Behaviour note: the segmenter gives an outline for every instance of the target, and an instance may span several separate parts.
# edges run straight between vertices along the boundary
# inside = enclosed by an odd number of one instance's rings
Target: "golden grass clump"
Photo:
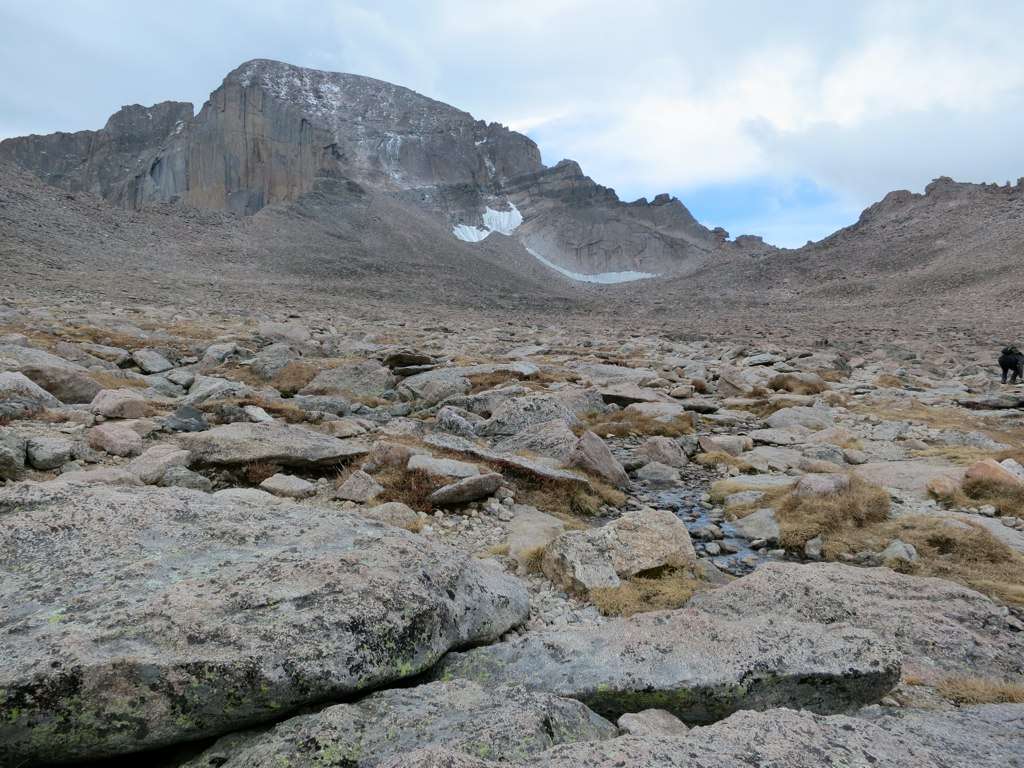
[[[244,476],[246,481],[252,485],[258,485],[267,479],[280,471],[281,467],[275,463],[264,461],[254,461],[245,465],[244,470]]]
[[[696,455],[695,462],[703,466],[712,467],[720,465],[725,465],[731,467],[735,467],[741,472],[745,474],[754,474],[758,470],[740,457],[734,456],[723,451],[712,451],[710,452],[703,452]]]
[[[378,503],[391,502],[400,502],[417,511],[430,513],[434,508],[427,498],[445,483],[421,470],[408,470],[403,468],[391,467],[383,470],[374,475],[374,479],[384,487],[384,491],[377,498]]]
[[[270,384],[285,397],[293,396],[311,382],[320,370],[317,366],[305,361],[293,360],[286,365],[271,379]]]
[[[694,433],[694,427],[692,415],[688,413],[669,420],[661,420],[626,409],[609,413],[590,414],[584,417],[583,424],[575,428],[577,435],[589,430],[603,437],[607,436],[622,437],[633,435],[676,437]]]
[[[816,395],[826,391],[828,387],[824,380],[819,377],[815,379],[803,376],[799,376],[789,373],[775,375],[768,383],[769,388],[776,391],[783,390],[792,394],[805,395]]]
[[[1001,515],[1016,516],[1024,514],[1024,485],[1000,482],[984,478],[967,478],[962,483],[961,487],[964,495],[969,503],[963,506],[977,506],[981,504],[988,504],[994,506]]]
[[[848,487],[841,492],[822,496],[800,496],[795,493],[786,494],[776,504],[776,515],[780,528],[780,542],[783,547],[790,549],[802,548],[806,542],[820,535],[824,537],[847,528],[862,528],[870,524],[885,521],[888,517],[890,509],[890,496],[885,490],[853,476]]]
[[[675,568],[655,573],[638,575],[624,580],[619,586],[591,589],[587,597],[603,615],[627,617],[643,612],[676,609],[685,605],[694,594],[711,586],[685,568]]]
[[[946,678],[940,681],[936,687],[941,696],[956,705],[968,705],[1010,703],[1024,703],[1024,683],[1017,683],[981,677],[960,676]]]

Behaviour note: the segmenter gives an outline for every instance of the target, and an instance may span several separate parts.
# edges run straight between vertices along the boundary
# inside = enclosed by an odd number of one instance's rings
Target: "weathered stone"
[[[813,431],[822,430],[834,426],[834,417],[828,409],[813,407],[797,406],[779,410],[769,416],[766,421],[770,427],[777,429],[788,429],[796,426],[804,427]]]
[[[74,444],[69,440],[59,437],[32,437],[27,440],[26,449],[26,455],[28,462],[33,468],[41,470],[49,470],[58,468],[70,461],[74,450]]]
[[[570,464],[590,472],[602,478],[618,488],[629,487],[629,478],[621,464],[613,455],[603,440],[593,432],[588,430],[580,437],[570,458]]]
[[[576,424],[578,420],[573,412],[558,399],[548,394],[535,394],[514,398],[501,404],[489,418],[477,427],[477,434],[494,437],[517,435],[533,426],[557,420],[569,425]]]
[[[446,477],[463,478],[475,476],[480,474],[479,468],[474,464],[451,459],[433,457],[425,454],[417,454],[410,457],[407,464],[407,469],[421,471],[436,477]]]
[[[687,465],[689,460],[679,444],[673,438],[654,436],[647,439],[635,452],[638,456],[644,457],[652,462],[656,462],[670,467],[679,468]]]
[[[175,432],[197,432],[207,430],[210,426],[202,412],[191,406],[184,405],[180,407],[170,415],[164,418],[164,426],[169,430]]]
[[[966,674],[1011,679],[1024,673],[1024,638],[1020,632],[1013,632],[1000,608],[981,594],[943,579],[903,575],[884,568],[864,568],[831,563],[808,564],[768,563],[752,574],[714,591],[695,595],[689,605],[712,616],[738,620],[756,620],[769,617],[869,629],[894,642],[905,657],[904,664],[907,673],[933,678],[937,675]]]
[[[21,367],[21,372],[63,403],[78,404],[89,403],[102,388],[86,371],[59,367],[37,367],[29,365]]]
[[[467,477],[445,486],[436,490],[428,496],[428,501],[435,506],[454,506],[485,498],[493,494],[503,482],[504,478],[500,473],[487,473],[480,475]]]
[[[509,556],[515,559],[520,573],[525,574],[532,568],[540,564],[540,559],[545,547],[565,531],[565,523],[559,519],[526,505],[515,505],[512,509],[514,516],[510,524],[507,542]]]
[[[545,547],[542,563],[543,571],[552,581],[568,590],[584,593],[594,588],[619,586],[622,579],[650,570],[668,567],[682,567],[692,563],[696,558],[688,530],[679,518],[670,511],[645,508],[628,512],[602,527],[564,533]]]
[[[719,372],[718,385],[718,393],[720,397],[733,397],[751,394],[755,386],[754,379],[747,373],[738,368],[731,366],[722,366]]]
[[[855,628],[796,622],[779,618],[732,621],[692,609],[640,614],[600,625],[534,632],[502,643],[446,656],[435,673],[440,679],[463,678],[495,684],[513,683],[578,699],[603,716],[616,718],[625,713],[652,707],[663,708],[688,723],[710,723],[741,709],[766,709],[783,706],[827,713],[844,711],[879,700],[899,680],[900,662],[894,647],[871,632]]]
[[[116,456],[127,457],[141,455],[143,448],[143,438],[129,426],[122,423],[108,422],[92,428],[87,432],[87,442],[90,447]]]
[[[797,496],[807,497],[833,495],[842,492],[850,487],[850,476],[839,474],[807,474],[800,478],[795,485],[794,492]]]
[[[753,447],[753,441],[750,437],[738,435],[703,435],[698,438],[698,442],[702,450],[709,453],[720,452],[735,456],[739,456],[746,451],[750,451]]]
[[[363,470],[354,470],[335,492],[335,498],[351,501],[362,504],[368,503],[385,490],[373,477]]]
[[[276,496],[295,499],[309,498],[316,494],[316,486],[300,477],[281,473],[276,473],[261,482],[259,487],[263,490]]]
[[[368,431],[352,419],[346,418],[341,418],[336,420],[327,422],[323,425],[325,432],[333,437],[344,438],[355,437],[366,433]]]
[[[569,460],[578,443],[578,438],[563,419],[557,418],[543,423],[526,425],[520,432],[513,435],[497,438],[493,443],[494,450],[510,454],[525,452],[564,461]]]
[[[213,484],[209,479],[198,473],[194,472],[183,466],[171,466],[166,469],[158,484],[164,487],[173,487],[190,489],[207,492],[213,491]]]
[[[209,400],[229,398],[242,398],[251,396],[253,390],[245,384],[218,377],[196,376],[186,396],[182,399],[181,404],[185,406],[198,406]]]
[[[333,368],[320,371],[313,380],[299,392],[304,395],[338,396],[359,398],[364,397],[376,397],[393,388],[397,380],[389,370],[376,361],[367,360],[356,362],[345,362]]]
[[[327,465],[364,456],[369,452],[369,446],[356,440],[341,440],[304,427],[276,423],[268,424],[234,423],[216,427],[203,432],[184,434],[179,438],[181,445],[192,452],[193,461],[201,464],[230,465],[262,461],[296,467]]]
[[[852,470],[854,474],[871,483],[908,494],[921,499],[928,499],[928,485],[935,477],[942,476],[948,477],[959,484],[965,469],[961,466],[942,463],[916,460],[905,461],[874,461],[857,466]]]
[[[682,405],[675,403],[636,403],[628,406],[625,411],[668,424],[675,423],[687,429],[695,427],[696,422],[693,411],[685,409]]]
[[[633,403],[652,402],[672,402],[671,398],[661,391],[640,386],[632,382],[620,382],[599,388],[600,394],[605,403],[613,404],[625,407]]]
[[[387,502],[375,506],[358,510],[361,516],[384,523],[404,528],[409,528],[417,524],[420,519],[419,514],[405,504],[398,502]]]
[[[0,372],[0,418],[9,419],[27,418],[35,415],[48,408],[56,408],[61,406],[61,402],[51,394],[20,372],[13,371],[9,372]]]
[[[670,737],[683,736],[690,730],[682,721],[667,711],[660,709],[648,709],[640,712],[623,714],[616,723],[622,733],[635,736],[666,736]]]
[[[127,470],[137,476],[142,483],[152,485],[159,484],[167,470],[173,467],[187,467],[190,462],[190,453],[175,446],[163,444],[151,447],[134,460],[127,466]]]
[[[525,759],[558,744],[609,738],[617,734],[614,726],[576,701],[511,686],[492,687],[461,680],[377,692],[354,704],[341,704],[284,721],[266,732],[249,732],[225,737],[181,768],[206,768],[212,764],[226,768],[278,768],[285,765],[339,764],[335,756],[344,756],[344,765],[359,768],[374,766],[391,756],[403,757],[416,748],[435,746],[496,760]]]
[[[530,768],[748,768],[752,766],[787,768],[848,768],[867,765],[876,768],[940,767],[945,768],[1017,768],[1024,764],[1020,757],[1020,732],[1024,704],[1000,704],[941,710],[911,710],[903,712],[871,707],[858,717],[843,715],[826,716],[784,709],[739,712],[713,725],[692,729],[686,736],[628,736],[561,745],[529,758]],[[382,764],[382,768],[497,768],[501,764],[442,749],[424,749]]]
[[[132,361],[145,373],[150,374],[157,374],[171,369],[175,366],[160,353],[152,349],[142,349],[132,352]]]
[[[16,479],[24,469],[26,456],[26,441],[21,437],[10,430],[0,427],[0,480],[9,479]]]
[[[766,507],[757,510],[735,521],[734,526],[742,535],[750,539],[762,539],[773,543],[779,541],[780,529],[773,508]]]
[[[347,697],[426,670],[451,648],[492,641],[528,616],[527,593],[518,581],[481,561],[397,529],[338,510],[293,504],[253,490],[209,495],[184,489],[15,486],[0,491],[0,612],[9,630],[0,654],[0,764],[19,764],[97,758],[223,733],[277,717],[301,705]],[[53,536],[53,521],[74,519],[74,525]]]
[[[146,400],[138,391],[130,389],[117,389],[115,390],[102,390],[97,393],[91,402],[90,409],[93,413],[109,418],[132,419],[145,417],[148,411]]]
[[[465,454],[508,468],[513,472],[531,475],[542,480],[578,485],[590,490],[590,482],[580,473],[549,466],[539,461],[517,456],[500,453],[479,445],[459,436],[441,433],[434,433],[426,436],[424,442],[432,446]]]
[[[659,489],[676,487],[680,484],[681,478],[678,469],[656,462],[650,462],[637,470],[635,474],[637,479],[652,488]]]
[[[1019,487],[1024,485],[1024,481],[1016,474],[993,459],[985,459],[974,464],[968,468],[964,477],[965,481],[983,481],[1011,487]]]

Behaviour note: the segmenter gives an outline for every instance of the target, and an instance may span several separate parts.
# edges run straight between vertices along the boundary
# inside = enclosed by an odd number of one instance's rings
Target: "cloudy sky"
[[[920,190],[935,176],[1002,183],[1024,175],[1024,60],[1020,44],[1024,2],[987,0],[978,3],[900,0],[834,3],[656,0],[527,0],[484,2],[465,0],[218,0],[162,2],[108,0],[0,1],[0,137],[99,127],[122,104],[176,99],[201,104],[228,71],[249,58],[274,58],[305,66],[364,74],[389,80],[527,133],[539,143],[546,163],[568,157],[578,160],[588,174],[630,200],[667,191],[679,196],[704,224],[726,227],[732,234],[757,233],[780,245],[798,245],[853,222],[861,209],[894,188]]]

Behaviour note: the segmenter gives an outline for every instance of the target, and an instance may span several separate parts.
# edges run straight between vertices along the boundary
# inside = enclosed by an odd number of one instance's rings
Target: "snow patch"
[[[487,206],[483,215],[483,228],[462,224],[454,226],[452,232],[456,238],[469,242],[478,242],[483,240],[494,231],[504,235],[511,235],[523,221],[523,217],[514,204],[510,203],[510,211],[498,211]]]
[[[628,271],[585,274],[573,272],[555,264],[527,246],[526,251],[533,256],[544,265],[575,281],[602,284],[615,284],[659,277],[659,274],[634,271]]]

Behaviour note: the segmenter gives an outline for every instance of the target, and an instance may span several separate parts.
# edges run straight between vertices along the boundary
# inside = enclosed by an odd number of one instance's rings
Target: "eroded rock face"
[[[529,691],[517,686],[484,686],[468,681],[452,681],[378,692],[355,704],[342,704],[282,722],[269,731],[227,736],[182,768],[206,768],[214,764],[226,768],[278,768],[283,765],[343,764],[357,768],[376,765],[393,756],[401,756],[417,748],[436,746],[475,756],[485,756],[493,760],[525,759],[557,744],[616,737],[617,728],[575,700]]]
[[[878,700],[897,682],[900,672],[899,655],[893,646],[868,630],[762,618],[737,621],[718,618],[694,609],[643,614],[593,627],[542,631],[494,645],[447,655],[436,673],[441,679],[464,678],[493,684],[512,683],[579,699],[603,716],[612,717],[649,708],[663,708],[688,723],[713,722],[741,709],[765,709],[784,706],[824,713],[843,712]]]
[[[904,655],[906,671],[923,676],[962,674],[967,669],[978,675],[1012,679],[1024,674],[1024,637],[1011,629],[1003,612],[988,598],[967,588],[942,579],[902,575],[886,568],[863,568],[831,563],[806,564],[770,563],[724,587],[695,596],[689,605],[712,616],[749,621],[770,616],[786,619],[868,629],[894,643]]]
[[[528,616],[527,593],[517,580],[466,555],[350,513],[285,503],[259,491],[210,494],[178,489],[16,486],[0,491],[0,613],[6,630],[0,656],[0,763],[13,764],[108,756],[229,731],[322,699],[343,697],[417,673],[431,666],[447,649],[493,640]],[[66,520],[62,535],[53,536],[52,522]]]

